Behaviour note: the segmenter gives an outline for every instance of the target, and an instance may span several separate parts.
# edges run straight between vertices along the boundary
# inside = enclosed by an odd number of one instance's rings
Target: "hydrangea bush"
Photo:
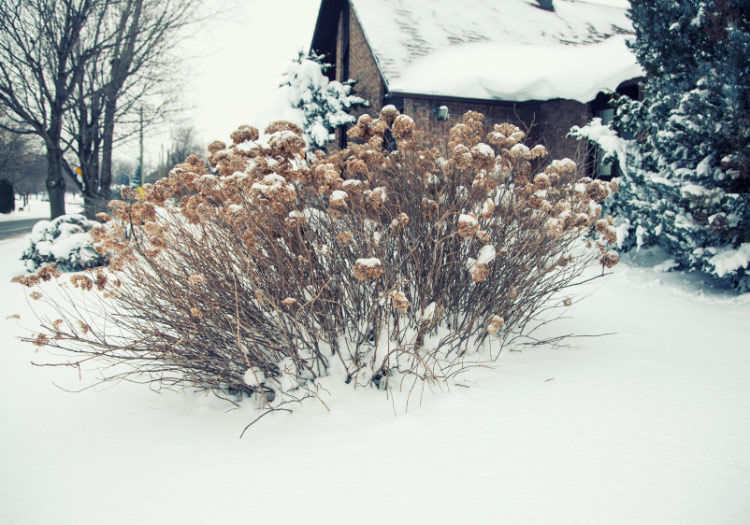
[[[547,310],[570,305],[568,290],[590,263],[611,269],[619,258],[608,246],[616,239],[611,219],[602,217],[600,203],[612,192],[609,184],[575,177],[576,165],[570,159],[548,162],[545,147],[523,145],[524,132],[510,124],[497,125],[485,135],[482,114],[471,112],[449,132],[447,151],[422,148],[412,119],[387,106],[376,119],[364,114],[348,134],[356,143],[336,154],[308,156],[301,128],[289,122],[274,122],[261,137],[257,129],[245,125],[232,134],[233,144],[211,143],[208,169],[195,155],[138,195],[124,189],[122,200],[112,202],[110,220],[91,231],[100,253],[111,253],[108,267],[77,276],[71,284],[104,301],[110,330],[106,335],[100,307],[78,309],[80,318],[65,317],[65,307],[30,341],[77,353],[83,360],[95,356],[131,366],[130,373],[156,382],[253,395],[268,407],[314,394],[318,378],[334,373],[350,384],[388,389],[449,380],[485,349],[495,356],[506,345],[539,342],[533,330],[550,317]],[[387,133],[395,139],[396,149],[384,148]],[[45,277],[19,278],[20,283],[32,285]]]

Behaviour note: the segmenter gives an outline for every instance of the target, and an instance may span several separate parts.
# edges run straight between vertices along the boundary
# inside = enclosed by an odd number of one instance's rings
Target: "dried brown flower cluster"
[[[472,265],[470,270],[472,281],[476,283],[485,281],[489,274],[489,266],[485,264],[477,263]]]
[[[505,322],[503,318],[494,314],[490,319],[490,323],[487,329],[488,333],[494,335],[504,326]]]
[[[398,291],[392,291],[389,295],[393,303],[395,309],[400,312],[406,312],[411,304],[406,297],[402,292]]]
[[[22,284],[24,286],[29,287],[33,287],[37,285],[41,282],[50,281],[58,278],[61,276],[61,272],[57,268],[55,264],[49,264],[39,269],[35,274],[27,275],[22,275],[14,277],[11,282]]]
[[[461,214],[458,219],[458,229],[457,231],[460,236],[464,238],[469,238],[475,235],[479,230],[479,224],[476,216],[472,211],[467,214]]]
[[[364,114],[347,134],[358,143],[331,155],[306,155],[300,127],[288,122],[271,123],[262,137],[257,129],[244,125],[231,135],[232,143],[212,142],[206,163],[194,155],[171,170],[168,177],[137,191],[125,190],[92,234],[97,250],[110,256],[109,268],[75,275],[71,285],[102,297],[113,311],[118,335],[103,339],[101,330],[87,320],[85,332],[73,319],[49,327],[50,333],[35,342],[136,364],[134,373],[151,373],[159,381],[256,395],[267,403],[290,394],[289,389],[326,373],[331,359],[339,360],[352,378],[366,368],[369,382],[387,388],[393,376],[428,381],[447,378],[466,363],[466,349],[491,340],[500,347],[530,333],[535,314],[576,279],[591,261],[609,269],[617,263],[617,254],[609,248],[617,239],[611,220],[602,216],[601,201],[617,188],[592,179],[576,179],[576,164],[568,159],[548,161],[544,146],[526,147],[524,131],[510,124],[500,124],[485,134],[483,115],[471,111],[450,131],[444,151],[422,145],[413,120],[387,105],[376,119]],[[53,267],[16,281],[29,286],[60,276]],[[580,240],[590,239],[590,250],[579,251]],[[385,143],[387,134],[395,139],[395,150]],[[245,381],[246,371],[253,370],[253,381]]]
[[[369,279],[377,279],[381,277],[385,271],[381,261],[376,258],[370,258],[366,259],[357,259],[354,264],[354,276],[358,279],[362,280]]]

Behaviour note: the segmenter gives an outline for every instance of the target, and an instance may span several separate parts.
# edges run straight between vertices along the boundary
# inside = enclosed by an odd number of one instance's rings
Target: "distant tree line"
[[[29,195],[45,191],[46,159],[29,142],[28,137],[16,134],[0,129],[0,181],[7,181],[6,191],[10,193],[11,204],[13,201],[13,195],[17,194],[23,198],[23,206],[27,206]]]

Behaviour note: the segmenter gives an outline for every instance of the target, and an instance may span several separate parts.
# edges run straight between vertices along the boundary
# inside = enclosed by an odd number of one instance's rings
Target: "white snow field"
[[[38,368],[29,363],[48,358],[14,338],[22,332],[8,316],[19,312],[25,325],[33,326],[22,286],[7,283],[23,266],[17,261],[24,239],[0,241],[0,290],[3,296],[0,377],[0,521],[4,524],[201,524],[210,523],[403,524],[434,523],[726,525],[750,522],[750,294],[736,296],[707,288],[686,275],[658,273],[654,268],[620,264],[606,281],[599,280],[591,296],[570,308],[569,317],[550,329],[550,333],[611,334],[607,336],[571,339],[566,348],[545,347],[502,353],[494,369],[476,369],[462,376],[466,386],[413,398],[406,413],[404,397],[390,401],[382,391],[352,388],[337,381],[324,382],[329,413],[318,400],[307,402],[292,413],[272,412],[239,436],[244,427],[259,414],[249,401],[234,411],[224,400],[187,393],[154,393],[144,385],[118,384],[74,394],[60,390],[86,387],[96,376],[64,367]]]

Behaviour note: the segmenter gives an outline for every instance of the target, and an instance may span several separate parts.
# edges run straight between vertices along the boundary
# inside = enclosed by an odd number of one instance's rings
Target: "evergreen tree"
[[[623,248],[660,245],[671,253],[679,268],[706,271],[746,291],[750,287],[750,0],[632,0],[630,13],[636,36],[631,46],[646,74],[642,101],[619,98],[613,127],[620,137],[619,147],[608,149],[618,156],[623,175],[619,181],[620,189],[611,203],[612,210],[629,229]],[[595,139],[608,135],[590,127],[577,134]]]
[[[367,101],[351,94],[355,81],[349,80],[345,82],[331,81],[324,74],[331,66],[324,62],[323,56],[314,54],[306,55],[300,51],[299,56],[294,60],[287,71],[287,78],[281,87],[286,87],[288,100],[292,108],[302,111],[302,128],[309,150],[325,149],[326,145],[335,139],[335,129],[353,123],[357,120],[349,112],[354,108],[368,105]]]

